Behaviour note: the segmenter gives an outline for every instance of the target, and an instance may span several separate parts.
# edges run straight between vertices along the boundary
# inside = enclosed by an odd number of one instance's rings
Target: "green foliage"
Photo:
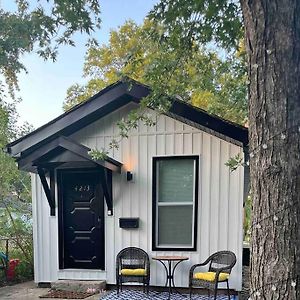
[[[134,22],[128,21],[117,31],[111,31],[109,44],[99,47],[96,42],[90,43],[87,52],[84,65],[84,71],[83,75],[89,79],[86,85],[82,86],[75,84],[68,89],[66,99],[64,103],[64,110],[68,110],[75,105],[84,101],[95,94],[108,85],[113,83],[125,75],[127,75],[137,80],[142,78],[144,73],[143,68],[147,60],[141,56],[146,52],[145,48],[151,48],[151,45],[145,45],[145,43],[142,39],[143,28],[138,27]],[[131,59],[129,64],[130,55],[135,55],[134,64]],[[140,68],[136,68],[137,60],[140,60]]]
[[[226,57],[226,59],[221,59],[217,52],[194,45],[191,50],[182,45],[179,38],[172,41],[175,46],[160,40],[159,37],[162,27],[146,19],[142,26],[137,26],[133,21],[128,21],[117,30],[111,32],[109,43],[100,47],[94,43],[89,45],[84,66],[84,76],[88,78],[88,83],[83,86],[75,84],[68,89],[66,99],[64,103],[64,110],[68,110],[75,105],[84,101],[108,85],[120,79],[128,77],[149,85],[153,91],[151,96],[144,100],[145,105],[162,111],[167,110],[171,99],[165,96],[175,97],[191,103],[212,113],[239,123],[244,123],[247,118],[246,82],[246,73],[244,57],[235,53]]]
[[[22,262],[21,266],[27,266],[27,271],[24,276],[28,276],[31,278],[33,270],[32,233],[31,209],[30,186],[30,177],[28,173],[19,171],[15,162],[3,149],[10,140],[18,137],[31,128],[26,125],[20,128],[16,124],[18,115],[16,114],[15,103],[9,104],[3,100],[4,95],[0,100],[0,170],[1,168],[0,177],[0,237],[6,237],[10,239],[10,250],[9,254],[10,258],[20,258]]]
[[[243,125],[247,119],[247,93],[246,56],[242,40],[243,32],[242,16],[239,2],[234,0],[200,0],[194,1],[174,0],[161,0],[148,15],[155,29],[150,33],[151,37],[166,48],[157,64],[155,73],[161,73],[164,66],[172,54],[179,53],[175,63],[180,69],[184,70],[183,76],[179,77],[179,82],[187,82],[187,93],[191,98],[193,104],[202,108],[211,113]],[[177,74],[173,67],[169,71],[172,75],[172,79],[167,80],[177,80]],[[156,85],[161,86],[165,84],[155,78]],[[147,75],[153,78],[153,71]],[[184,101],[188,99],[180,94]]]
[[[12,256],[14,257],[18,257],[20,260],[20,262],[16,268],[15,278],[14,281],[17,282],[22,282],[30,280],[33,280],[34,273],[33,272],[32,266],[25,261],[27,260],[22,259],[22,253],[19,254],[17,253]]]
[[[32,264],[27,262],[29,261],[28,260],[20,250],[13,240],[9,240],[9,259],[19,259],[19,263],[16,268],[15,271],[15,276],[13,280],[8,283],[14,283],[27,281],[33,279],[33,271]],[[6,279],[3,271],[1,269],[0,276],[0,286],[1,288],[1,284],[6,284]],[[0,250],[4,250],[5,246],[5,244],[0,242]],[[31,251],[31,255],[32,257],[32,244],[30,245]],[[28,240],[28,241],[32,242],[32,239]],[[31,262],[33,260],[31,257]]]
[[[231,172],[235,171],[239,166],[243,166],[243,159],[240,154],[239,152],[238,154],[233,157],[232,157],[224,164],[227,166],[228,166]]]
[[[94,160],[105,160],[107,157],[108,153],[105,149],[101,149],[100,151],[92,149],[88,153],[92,158]]]
[[[198,44],[204,45],[211,42],[215,43],[220,47],[230,51],[233,48],[237,49],[241,38],[243,37],[243,30],[242,15],[239,2],[235,0],[196,0],[192,1],[180,0],[161,0],[150,13],[150,18],[163,25],[160,38],[169,42],[179,37],[184,40],[188,44],[195,42]]]
[[[0,73],[4,79],[11,97],[15,99],[12,104],[5,101],[3,82],[0,81],[0,167],[0,236],[10,237],[14,245],[11,255],[21,259],[21,263],[18,268],[21,278],[33,273],[32,241],[31,205],[30,192],[30,179],[29,174],[19,171],[14,160],[3,150],[8,142],[28,133],[32,128],[27,123],[20,127],[16,125],[18,116],[16,112],[16,105],[15,92],[18,88],[17,76],[22,70],[27,71],[21,60],[23,53],[35,52],[42,58],[46,60],[50,59],[55,61],[60,44],[75,46],[72,36],[77,32],[82,32],[90,34],[93,29],[100,26],[100,6],[98,0],[67,0],[39,1],[15,0],[16,6],[16,11],[5,11],[0,8]]]
[[[87,84],[82,86],[75,84],[68,89],[66,99],[64,103],[64,110],[67,110],[91,97],[106,86],[118,80],[126,80],[130,78],[151,86],[152,91],[151,95],[143,99],[139,109],[130,113],[127,119],[118,122],[120,138],[127,138],[130,130],[135,129],[140,121],[149,126],[153,125],[153,121],[147,117],[147,108],[152,108],[159,113],[167,112],[174,98],[188,102],[209,112],[238,123],[244,124],[247,118],[246,77],[245,59],[240,49],[221,58],[220,53],[194,42],[190,37],[190,43],[187,43],[186,37],[179,31],[172,35],[165,36],[165,26],[155,21],[146,19],[142,26],[138,26],[132,21],[128,21],[117,30],[111,31],[109,44],[100,46],[94,42],[89,45],[86,56],[84,67],[84,75],[88,80]],[[106,154],[100,150],[101,155]],[[116,146],[119,143],[112,143]]]
[[[19,72],[26,69],[20,59],[23,54],[31,52],[35,50],[41,58],[55,60],[58,52],[59,45],[64,44],[75,46],[72,37],[75,32],[84,32],[89,34],[94,28],[100,24],[99,13],[100,15],[100,6],[98,0],[64,0],[42,1],[30,2],[26,0],[15,0],[17,7],[16,11],[10,12],[0,9],[0,73],[4,76],[12,94],[18,86],[17,75]]]

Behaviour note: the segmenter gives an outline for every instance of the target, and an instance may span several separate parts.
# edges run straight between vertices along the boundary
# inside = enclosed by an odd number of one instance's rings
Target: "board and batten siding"
[[[105,263],[106,271],[88,270],[59,270],[58,263],[58,227],[57,210],[54,217],[50,216],[48,203],[37,175],[32,175],[32,187],[33,197],[35,282],[47,282],[59,279],[82,279],[86,280],[101,279],[106,279],[108,283],[115,284],[115,258],[118,252],[125,247],[134,246],[142,248],[149,254],[151,263],[151,285],[162,286],[165,282],[165,273],[163,267],[157,262],[150,258],[156,255],[181,255],[188,256],[189,260],[179,264],[175,274],[175,286],[188,286],[188,273],[191,265],[204,261],[212,252],[228,249],[233,251],[237,257],[237,263],[232,273],[230,281],[230,287],[241,291],[242,280],[243,200],[243,168],[239,167],[235,172],[231,172],[225,164],[229,158],[239,153],[243,156],[242,148],[166,116],[158,116],[156,125],[152,127],[147,127],[142,124],[130,133],[130,137],[121,141],[119,149],[110,150],[110,156],[123,163],[122,174],[113,173],[113,194],[114,216],[105,216],[105,246],[106,252]],[[199,177],[197,251],[152,251],[152,158],[156,156],[175,156],[178,155],[199,155]],[[117,121],[126,117],[130,110],[135,109],[135,104],[129,104],[73,134],[72,138],[91,148],[108,148],[109,142],[118,134]],[[140,225],[139,229],[119,229],[119,217],[140,217]],[[126,182],[126,171],[133,171],[133,181]],[[149,109],[149,114],[154,114]]]

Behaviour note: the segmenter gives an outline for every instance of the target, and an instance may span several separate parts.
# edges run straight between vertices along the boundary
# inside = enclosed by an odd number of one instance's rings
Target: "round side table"
[[[175,288],[174,280],[174,276],[175,270],[179,263],[189,259],[188,257],[182,256],[155,256],[157,257],[152,257],[152,259],[158,261],[163,265],[166,272],[166,281],[165,286],[169,288],[169,296],[168,298],[169,300],[172,292],[172,289]],[[173,267],[172,269],[172,262],[176,262]]]

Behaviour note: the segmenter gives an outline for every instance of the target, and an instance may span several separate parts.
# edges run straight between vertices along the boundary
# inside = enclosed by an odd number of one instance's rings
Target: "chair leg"
[[[218,284],[218,282],[216,282],[214,292],[214,300],[218,299],[217,298]]]
[[[218,299],[217,298],[217,289],[215,289],[214,294],[214,300]]]
[[[230,281],[226,280],[227,284],[227,290],[228,296],[228,300],[230,300],[230,293],[229,286],[229,282]]]
[[[189,290],[189,296],[191,300],[192,298],[192,287],[190,285]]]
[[[119,278],[117,278],[117,294],[119,294]]]
[[[146,286],[147,290],[147,294],[149,294],[149,280],[147,283],[147,288]]]
[[[215,285],[215,294],[214,292],[215,295],[214,300],[218,299],[217,298],[218,292],[218,280]]]

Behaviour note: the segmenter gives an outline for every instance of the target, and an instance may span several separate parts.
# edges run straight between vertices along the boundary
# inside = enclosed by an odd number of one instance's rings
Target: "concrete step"
[[[82,292],[93,291],[100,292],[106,289],[106,281],[93,281],[73,280],[59,280],[51,283],[51,287],[52,289],[70,291]]]

